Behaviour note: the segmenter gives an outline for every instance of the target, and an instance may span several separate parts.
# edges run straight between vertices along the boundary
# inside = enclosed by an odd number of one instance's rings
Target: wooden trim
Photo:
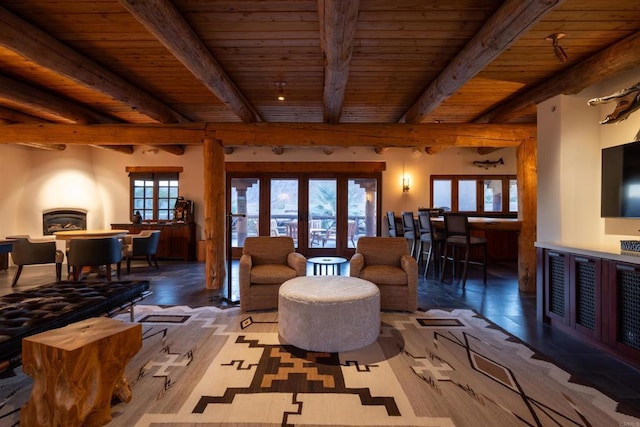
[[[126,166],[125,171],[129,173],[183,173],[183,166]]]
[[[350,173],[367,173],[382,172],[386,170],[386,162],[225,162],[225,172],[244,172],[256,174],[265,172],[269,173],[284,172],[284,173],[319,172]]]

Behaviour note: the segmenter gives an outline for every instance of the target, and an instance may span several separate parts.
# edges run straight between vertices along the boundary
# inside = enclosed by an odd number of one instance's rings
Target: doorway
[[[227,172],[227,211],[232,215],[231,228],[232,258],[239,258],[244,241],[248,236],[289,236],[293,238],[296,250],[307,257],[335,255],[350,258],[355,251],[358,238],[365,236],[375,236],[379,234],[378,216],[380,200],[379,194],[381,173],[356,173],[336,172],[267,172],[259,173]]]

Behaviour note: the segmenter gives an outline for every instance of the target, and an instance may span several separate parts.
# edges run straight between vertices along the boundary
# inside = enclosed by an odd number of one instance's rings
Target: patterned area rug
[[[554,365],[538,358],[530,349],[470,310],[432,310],[410,314],[383,312],[380,336],[376,343],[355,351],[340,353],[311,353],[280,343],[278,337],[277,312],[242,313],[237,309],[141,306],[136,307],[136,321],[143,324],[143,348],[128,365],[126,374],[132,388],[133,398],[130,403],[119,403],[112,407],[112,426],[175,426],[235,425],[368,426],[603,426],[640,425],[639,419],[616,412],[617,403],[594,389],[569,382],[569,375]],[[15,410],[28,395],[23,383],[21,393],[13,393],[3,411]],[[0,425],[10,425],[18,419],[17,411],[0,419]],[[9,387],[0,388],[0,392],[9,393],[17,383],[15,377]],[[120,318],[127,322],[128,314]]]

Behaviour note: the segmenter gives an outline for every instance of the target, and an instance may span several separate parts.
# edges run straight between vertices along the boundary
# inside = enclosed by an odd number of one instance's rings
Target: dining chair
[[[126,261],[127,274],[130,274],[131,259],[138,257],[145,257],[149,266],[153,266],[152,261],[155,265],[155,269],[159,269],[156,255],[161,233],[161,230],[142,230],[140,233],[127,235],[124,239],[123,252],[123,257]]]
[[[419,235],[417,252],[418,256],[417,259],[419,264],[426,255],[424,274],[424,278],[428,277],[428,273],[432,263],[433,264],[436,277],[440,271],[440,260],[445,238],[444,233],[438,230],[433,224],[432,217],[438,214],[438,210],[425,209],[418,211],[418,231]],[[428,245],[428,250],[425,251],[424,244]],[[436,263],[434,258],[438,260]]]
[[[123,257],[122,250],[122,244],[116,236],[111,237],[97,238],[74,238],[69,241],[69,251],[68,262],[72,268],[73,281],[78,281],[80,277],[83,267],[96,266],[105,266],[106,272],[106,280],[111,282],[111,264],[117,264],[117,278],[120,279],[121,262]]]
[[[36,239],[32,238],[28,235],[17,235],[13,236],[7,236],[7,239],[15,239],[12,246],[11,257],[14,263],[18,267],[11,284],[12,287],[16,286],[24,266],[26,265],[51,264],[56,263],[56,282],[61,281],[61,275],[62,263],[64,259],[64,253],[56,248],[56,242],[48,238]]]
[[[457,250],[459,248],[464,249],[464,253],[462,279],[462,287],[465,287],[469,264],[480,265],[483,269],[483,280],[485,285],[487,278],[487,242],[486,238],[474,236],[471,235],[470,231],[468,215],[461,213],[444,213],[445,234],[444,249],[440,281],[444,281],[447,261],[452,261],[453,267],[452,277],[456,277],[456,265],[458,261]],[[470,257],[470,253],[473,247],[480,247],[482,250],[482,261],[471,261]],[[451,247],[451,254],[448,252]]]

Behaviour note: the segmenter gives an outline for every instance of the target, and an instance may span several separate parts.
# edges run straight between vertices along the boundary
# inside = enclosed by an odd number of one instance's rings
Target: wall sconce
[[[404,161],[403,160],[402,167],[402,189],[403,193],[405,193],[409,192],[410,186],[410,180],[408,176],[405,173]]]
[[[283,81],[277,81],[273,83],[275,84],[273,85],[278,86],[278,91],[277,100],[280,101],[285,101],[284,85],[285,87],[287,83]]]
[[[403,193],[405,193],[409,192],[410,188],[410,179],[403,174],[402,183],[402,189]]]

